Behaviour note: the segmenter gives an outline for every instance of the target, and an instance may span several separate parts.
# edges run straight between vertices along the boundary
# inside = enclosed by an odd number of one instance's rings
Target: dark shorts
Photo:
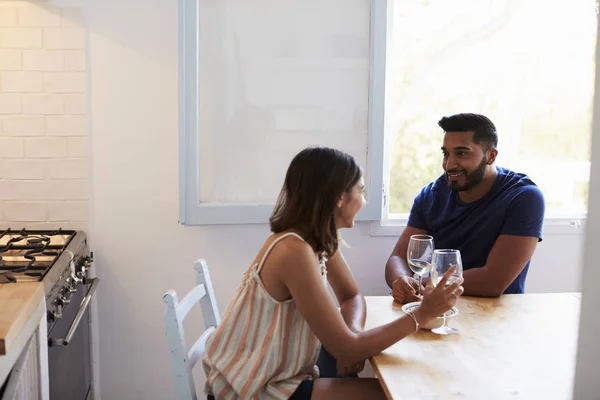
[[[301,382],[301,383],[291,396],[289,399],[292,400],[310,400],[312,396],[314,381],[312,380],[305,380]],[[207,395],[207,400],[215,400],[215,397],[211,395]]]
[[[339,378],[337,375],[337,363],[335,358],[322,346],[318,359],[317,364],[319,368],[321,378]],[[310,400],[312,396],[314,381],[312,380],[304,380],[298,387],[289,400]],[[358,374],[353,374],[345,377],[351,378],[358,377]],[[214,396],[207,396],[207,400],[215,400]]]
[[[317,361],[317,365],[319,369],[321,379],[322,378],[340,378],[337,374],[337,362],[335,358],[323,347],[322,347]],[[343,377],[345,378],[358,378],[358,374],[350,374]]]
[[[289,399],[292,400],[310,400],[312,396],[314,381],[312,380],[305,380],[301,382],[301,383]]]

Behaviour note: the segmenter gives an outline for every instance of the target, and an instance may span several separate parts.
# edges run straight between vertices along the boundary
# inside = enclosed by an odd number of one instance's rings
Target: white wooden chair
[[[207,265],[205,259],[199,259],[194,263],[194,268],[197,272],[196,286],[179,302],[176,292],[170,289],[162,297],[166,305],[165,314],[166,334],[171,355],[172,368],[175,380],[177,400],[197,400],[196,392],[192,373],[192,369],[204,353],[207,339],[220,323],[220,317]],[[183,321],[190,310],[198,301],[200,304],[206,329],[189,350],[187,349],[183,327]]]

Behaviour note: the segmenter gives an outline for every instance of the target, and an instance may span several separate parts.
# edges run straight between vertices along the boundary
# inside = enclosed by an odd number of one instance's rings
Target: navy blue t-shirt
[[[545,202],[541,190],[525,175],[506,169],[497,167],[498,175],[492,188],[483,198],[471,203],[464,203],[459,199],[458,192],[450,190],[445,175],[440,176],[437,180],[424,187],[416,197],[409,216],[408,225],[428,232],[434,239],[435,248],[445,248],[460,249],[464,270],[485,266],[488,255],[500,234],[520,236],[532,236],[542,240],[542,228],[545,210]],[[505,291],[505,294],[523,293],[530,262],[528,262],[524,269]]]

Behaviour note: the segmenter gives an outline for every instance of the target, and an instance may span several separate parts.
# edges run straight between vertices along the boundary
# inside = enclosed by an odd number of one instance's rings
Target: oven
[[[88,273],[93,261],[93,254],[89,250],[87,238],[85,232],[58,229],[54,231],[44,230],[26,230],[14,231],[10,229],[0,233],[0,283],[9,283],[16,284],[29,281],[41,281],[44,285],[46,301],[48,345],[48,368],[50,400],[84,400],[93,398],[92,384],[89,307],[99,282],[98,278],[89,278]]]
[[[94,280],[90,285],[80,285],[70,299],[69,305],[62,310],[62,317],[56,321],[52,328],[48,333],[48,355],[50,399],[79,399],[83,400],[92,398],[91,389],[92,376],[91,371],[91,352],[89,344],[90,340],[89,315],[89,301],[91,297],[89,292],[94,290],[98,281]]]

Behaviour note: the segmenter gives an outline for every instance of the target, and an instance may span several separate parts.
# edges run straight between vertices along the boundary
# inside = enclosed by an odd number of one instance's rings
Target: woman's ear
[[[343,193],[339,198],[337,202],[337,208],[341,208],[344,202],[346,193]]]

